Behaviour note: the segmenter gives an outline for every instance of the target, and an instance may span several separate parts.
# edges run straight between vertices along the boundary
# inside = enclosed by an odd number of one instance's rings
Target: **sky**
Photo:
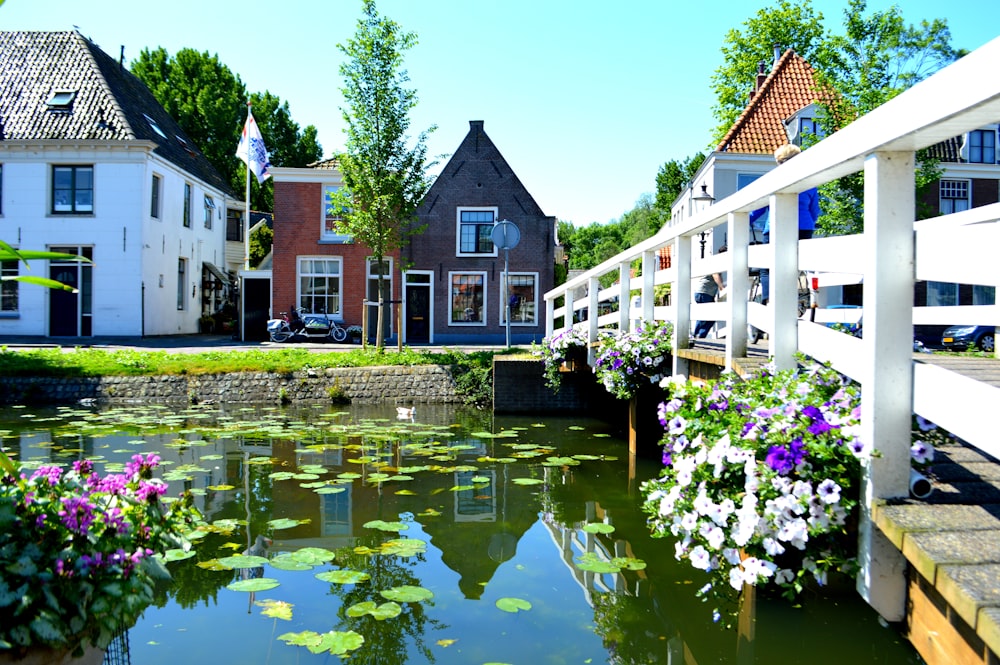
[[[682,160],[707,149],[714,122],[711,75],[722,63],[721,49],[727,31],[740,28],[768,2],[761,0],[716,0],[710,4],[662,0],[378,0],[377,11],[417,35],[418,44],[404,54],[404,66],[420,101],[411,114],[411,136],[437,125],[427,140],[428,156],[441,156],[435,174],[469,131],[469,121],[478,120],[544,213],[580,226],[620,219],[645,194],[653,195],[657,170],[670,159]],[[293,118],[300,126],[315,125],[326,158],[344,146],[339,48],[355,33],[362,0],[241,0],[173,0],[163,3],[137,3],[120,0],[6,0],[0,7],[0,30],[78,30],[117,59],[123,45],[127,64],[136,59],[144,48],[164,47],[172,56],[185,47],[214,55],[240,77],[250,93],[269,91],[288,103]],[[973,50],[1000,35],[1000,6],[978,0],[905,0],[902,14],[908,23],[947,17],[953,46]],[[813,7],[823,14],[825,27],[840,33],[846,0],[812,0]],[[888,0],[869,0],[869,10],[883,10],[895,3]]]

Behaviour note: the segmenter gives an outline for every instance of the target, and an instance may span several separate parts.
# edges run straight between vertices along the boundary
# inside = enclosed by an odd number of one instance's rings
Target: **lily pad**
[[[393,555],[403,557],[408,557],[420,554],[426,551],[426,543],[422,540],[410,538],[405,538],[387,541],[380,546],[380,553],[387,555]]]
[[[405,585],[385,590],[379,591],[380,595],[388,600],[400,602],[419,602],[432,599],[434,595],[431,591],[425,588],[411,585]]]
[[[269,562],[268,559],[262,556],[246,555],[235,555],[237,556],[224,557],[217,560],[219,564],[231,569],[247,569],[260,567]]]
[[[336,655],[341,655],[359,648],[364,644],[364,637],[353,631],[332,631],[321,634],[310,631],[305,631],[298,633],[285,633],[276,638],[292,645],[305,647],[311,652],[317,654],[327,652]]]
[[[267,522],[268,526],[272,529],[277,530],[289,529],[302,524],[307,524],[311,521],[307,519],[298,520],[286,518],[280,518],[278,519],[274,519]]]
[[[163,562],[169,562],[178,561],[190,558],[196,555],[195,550],[190,550],[186,551],[182,549],[177,548],[173,549],[169,549],[163,553]]]
[[[287,602],[270,599],[260,601],[256,601],[255,604],[264,608],[261,613],[269,617],[285,620],[292,620],[292,604]]]
[[[270,560],[269,565],[276,569],[290,571],[303,571],[312,569],[314,565],[294,559],[290,554],[282,554]]]
[[[495,604],[497,608],[510,613],[516,613],[519,611],[526,611],[531,609],[532,607],[531,603],[523,599],[511,597],[505,597],[497,600]]]
[[[227,589],[240,592],[254,592],[270,590],[279,586],[280,582],[276,579],[261,577],[242,580],[238,580],[226,586]]]
[[[615,527],[612,525],[604,523],[588,523],[583,526],[582,530],[588,533],[596,533],[607,534],[615,532]]]
[[[339,584],[356,584],[360,582],[366,581],[371,578],[368,573],[346,569],[325,571],[314,576],[322,581]]]
[[[350,606],[345,613],[350,617],[360,617],[366,615],[370,615],[379,621],[395,617],[402,613],[402,607],[396,602],[388,602],[378,605],[373,601],[367,601]]]
[[[374,520],[368,522],[363,525],[366,528],[370,528],[388,532],[397,532],[408,530],[409,526],[407,524],[400,522],[388,522],[381,520]]]
[[[516,478],[510,481],[517,485],[521,485],[526,486],[543,484],[543,480],[534,478]]]

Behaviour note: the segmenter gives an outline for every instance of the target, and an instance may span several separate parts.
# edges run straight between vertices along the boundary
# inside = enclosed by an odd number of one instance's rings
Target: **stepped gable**
[[[810,64],[789,48],[781,56],[771,71],[757,87],[745,109],[716,148],[718,152],[762,154],[773,154],[774,150],[789,142],[782,122],[807,106],[820,100],[819,86],[815,71]]]
[[[232,194],[230,186],[156,99],[146,86],[120,63],[78,32],[0,31],[0,140],[23,141],[46,140],[77,141],[153,141],[156,145],[155,153],[217,189]],[[48,103],[54,93],[73,93],[68,103],[52,107]],[[148,115],[160,132],[146,119]]]

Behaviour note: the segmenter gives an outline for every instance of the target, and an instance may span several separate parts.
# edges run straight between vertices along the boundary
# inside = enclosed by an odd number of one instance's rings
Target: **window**
[[[342,229],[338,226],[343,219],[343,211],[334,209],[332,202],[333,195],[340,190],[340,187],[334,186],[326,186],[324,189],[324,198],[323,202],[324,216],[323,231],[322,229],[321,240],[325,242],[344,243],[350,242],[352,238],[349,234],[344,233]]]
[[[15,281],[2,281],[0,284],[0,314],[8,314],[18,312],[19,306],[18,300],[19,292],[19,283]],[[0,273],[4,277],[16,277],[19,273],[19,268],[18,261],[0,261]]]
[[[178,262],[177,293],[177,310],[185,310],[186,262],[188,261],[184,258],[180,258]]]
[[[340,293],[341,289],[341,265],[342,260],[338,258],[299,258],[299,306],[309,312],[324,313],[337,317],[342,317]]]
[[[495,208],[488,209],[459,209],[458,214],[458,255],[480,255],[497,256],[497,250],[491,239],[491,235],[497,212]]]
[[[959,285],[954,283],[927,281],[927,306],[953,306],[959,304]]]
[[[149,116],[143,113],[143,116],[149,125],[154,131],[157,134],[164,139],[168,139],[166,135],[155,120]]]
[[[451,288],[449,303],[450,312],[449,321],[451,325],[485,325],[485,286],[486,272],[477,272],[475,273],[449,273]]]
[[[511,325],[536,325],[537,300],[536,295],[537,273],[511,273],[509,277],[509,297],[507,301],[510,305]],[[501,281],[500,297],[499,301],[501,306],[500,319],[502,324],[506,325],[506,308],[504,299],[508,294],[505,276]]]
[[[57,90],[52,93],[46,102],[47,106],[50,111],[71,111],[73,102],[76,95],[76,90]]]
[[[996,164],[996,132],[993,130],[976,130],[969,132],[968,138],[968,161],[971,163],[981,163]]]
[[[157,175],[153,175],[151,185],[151,201],[150,216],[159,220],[161,213],[161,194],[162,178]]]
[[[183,226],[190,228],[192,224],[191,220],[192,210],[192,186],[188,183],[184,183],[184,190],[183,213]]]
[[[243,221],[242,214],[237,210],[231,209],[227,209],[226,241],[243,242]]]
[[[208,195],[204,195],[204,204],[205,208],[204,213],[204,226],[207,230],[212,228],[212,220],[216,207],[213,198]]]
[[[941,214],[949,214],[970,209],[969,192],[969,181],[965,180],[946,180],[942,179],[940,182],[940,210]]]
[[[737,190],[744,188],[753,182],[761,177],[761,174],[751,173],[737,173]]]
[[[53,166],[52,212],[60,214],[87,213],[93,213],[93,166]]]

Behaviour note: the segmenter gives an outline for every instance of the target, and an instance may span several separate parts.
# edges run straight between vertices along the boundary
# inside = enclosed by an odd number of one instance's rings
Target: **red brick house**
[[[520,241],[509,253],[511,321],[511,343],[517,346],[544,338],[543,294],[554,286],[556,218],[544,214],[484,130],[483,121],[470,121],[469,132],[431,187],[417,211],[418,223],[426,227],[421,235],[414,236],[402,251],[402,261],[407,267],[403,275],[403,302],[404,340],[409,344],[431,343],[440,344],[472,343],[503,344],[506,338],[506,306],[505,253],[492,244],[491,233],[496,223],[505,220],[515,223],[520,233]]]
[[[271,168],[274,181],[274,224],[272,280],[272,317],[288,311],[292,304],[312,312],[326,312],[343,325],[362,325],[365,299],[377,300],[377,266],[368,247],[354,242],[352,237],[341,233],[337,226],[337,219],[327,215],[328,195],[342,186],[342,176],[332,159],[304,168]],[[391,299],[398,301],[400,297],[399,264],[398,253],[385,257]],[[394,307],[386,311],[385,330],[388,339],[397,334]],[[369,333],[374,335],[376,308],[369,308]]]

